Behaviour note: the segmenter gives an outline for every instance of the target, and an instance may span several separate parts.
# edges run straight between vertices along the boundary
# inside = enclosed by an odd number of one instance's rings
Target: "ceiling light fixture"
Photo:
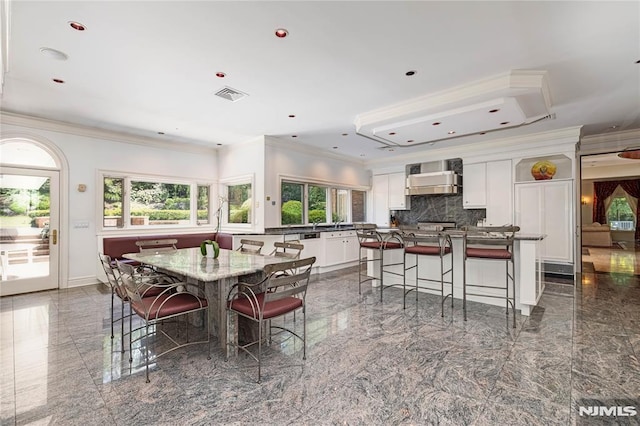
[[[510,123],[507,121],[505,122],[501,122],[500,125],[506,125]]]
[[[41,47],[40,51],[43,55],[48,57],[52,59],[59,60],[63,61],[68,59],[68,56],[64,53],[55,49],[50,48],[46,47]]]
[[[52,81],[59,84],[64,84],[65,82],[64,80],[56,78],[53,78]]]
[[[287,116],[290,118],[295,118],[295,115],[291,114]]]
[[[160,131],[156,133],[159,135],[164,135],[165,133]]]
[[[407,140],[407,143],[412,143],[415,141],[411,139],[412,140]]]
[[[223,78],[227,75],[223,72],[217,72],[216,75],[219,78]]]
[[[221,146],[224,144],[220,143],[217,143],[217,146]]]
[[[348,136],[348,133],[342,133],[342,136]]]
[[[280,38],[284,38],[288,36],[288,30],[287,30],[283,28],[278,28],[280,29],[276,29],[275,33],[276,37]]]
[[[397,134],[394,132],[390,132],[389,135],[393,136],[393,135]]]
[[[436,126],[441,124],[441,122],[435,122],[431,124],[434,126]]]
[[[294,138],[297,138],[297,135],[293,135],[290,137]]]
[[[452,130],[447,133],[451,135],[452,135],[456,133],[456,132]]]
[[[499,109],[493,109],[488,111],[490,112],[488,113],[495,113],[499,111]]]
[[[75,30],[80,31],[84,31],[86,30],[86,26],[78,22],[72,21],[68,21],[69,25]]]
[[[415,75],[417,71],[413,70],[409,70],[411,71],[408,71],[404,74],[407,76],[411,76]]]
[[[337,146],[333,146],[332,149],[338,149],[338,147]]]

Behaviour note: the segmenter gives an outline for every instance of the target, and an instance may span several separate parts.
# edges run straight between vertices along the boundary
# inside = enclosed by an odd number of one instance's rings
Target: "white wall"
[[[329,157],[326,152],[298,146],[270,137],[266,137],[265,184],[264,202],[265,206],[265,227],[280,227],[280,182],[283,177],[337,185],[344,187],[366,190],[370,188],[371,175],[362,163],[345,159]]]
[[[61,287],[89,284],[96,282],[97,239],[100,232],[97,171],[104,170],[130,172],[195,179],[212,182],[216,180],[216,169],[217,155],[214,149],[196,149],[191,153],[180,144],[174,149],[114,141],[96,136],[87,136],[86,131],[78,131],[81,135],[70,133],[75,130],[71,127],[64,127],[65,132],[48,130],[35,127],[37,123],[30,127],[2,123],[2,138],[22,136],[27,139],[31,138],[43,142],[50,142],[63,152],[68,162],[68,184],[66,188],[61,188],[61,192],[68,191],[67,205],[61,207],[68,210],[68,222],[64,224],[68,234],[68,256],[61,256],[61,260],[67,258],[68,282],[61,282]],[[74,229],[73,224],[79,221],[88,221],[89,228]],[[78,184],[87,184],[87,190],[83,194],[77,191]],[[197,231],[205,231],[200,226]],[[137,235],[143,232],[135,231]]]
[[[251,227],[235,226],[223,226],[223,230],[232,232],[234,229],[246,232],[254,232],[259,233],[264,232],[264,202],[263,202],[265,190],[265,146],[264,137],[260,137],[253,140],[240,144],[236,144],[222,148],[218,154],[218,180],[222,182],[226,180],[251,176],[253,182],[252,193],[254,212]]]

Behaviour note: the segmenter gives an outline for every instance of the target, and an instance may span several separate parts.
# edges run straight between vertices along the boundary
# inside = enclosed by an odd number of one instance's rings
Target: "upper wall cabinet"
[[[372,190],[373,198],[373,221],[379,226],[385,227],[390,226],[390,210],[406,210],[410,209],[410,198],[405,195],[406,177],[404,172],[390,174],[376,175],[373,176],[373,186]]]
[[[486,195],[486,163],[478,163],[474,164],[463,164],[463,181],[462,185],[463,199],[463,208],[467,209],[486,208],[486,204],[487,200]]]

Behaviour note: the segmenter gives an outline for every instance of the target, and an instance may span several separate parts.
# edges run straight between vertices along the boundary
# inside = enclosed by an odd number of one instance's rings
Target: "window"
[[[227,222],[237,224],[247,224],[252,222],[252,186],[249,182],[244,184],[232,185],[227,186],[227,197],[229,208]]]
[[[125,176],[109,175],[104,174],[102,178],[103,182],[102,213],[103,228],[108,229],[116,228],[170,226],[186,226],[207,224],[211,223],[210,216],[210,185],[185,182],[158,182],[156,177]]]
[[[148,181],[140,181],[132,180],[130,187],[130,223],[132,226],[139,225],[182,225],[190,223],[190,211],[191,207],[190,196],[190,185],[152,182]]]
[[[363,191],[332,187],[308,183],[286,181],[282,180],[281,185],[281,225],[318,223],[358,221],[365,221],[365,192]]]
[[[614,197],[607,211],[607,220],[612,230],[635,230],[635,217],[626,197]]]
[[[210,202],[210,187],[198,185],[197,188],[198,197],[197,198],[197,224],[199,225],[210,224],[210,208],[209,210]]]
[[[103,180],[103,227],[107,228],[122,227],[124,223],[123,218],[123,200],[124,194],[123,190],[124,184],[124,178],[119,178],[105,177]]]
[[[281,224],[285,225],[294,224],[304,224],[303,214],[304,184],[288,182],[282,182],[281,189]]]

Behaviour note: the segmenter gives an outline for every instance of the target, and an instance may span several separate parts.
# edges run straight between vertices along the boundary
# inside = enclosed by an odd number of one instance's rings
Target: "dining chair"
[[[227,329],[229,329],[231,317],[235,315],[245,318],[257,326],[258,336],[256,340],[243,344],[228,342],[227,344],[243,351],[257,362],[258,372],[257,383],[261,382],[262,353],[263,343],[266,339],[271,344],[272,329],[278,329],[295,337],[302,341],[303,347],[303,360],[306,360],[306,295],[311,270],[316,257],[301,259],[266,265],[264,269],[266,276],[262,281],[253,284],[240,282],[231,287],[227,297]],[[279,325],[274,325],[271,321],[289,313],[301,310],[303,318],[302,334],[295,330],[295,324],[288,327],[284,321]],[[257,345],[257,356],[249,349]],[[263,336],[263,330],[267,331],[267,336]],[[282,272],[296,271],[292,274]]]
[[[146,382],[149,384],[150,342],[146,341],[153,335],[156,335],[156,347],[158,331],[167,339],[169,344],[167,349],[155,354],[156,359],[174,350],[187,346],[203,343],[207,343],[208,349],[207,359],[211,359],[211,354],[209,330],[209,314],[208,303],[203,291],[195,285],[186,283],[164,282],[149,284],[146,281],[148,277],[130,264],[116,261],[121,274],[121,284],[125,291],[130,304],[131,314],[129,318],[129,339],[130,363],[133,363],[132,348],[134,342],[140,341],[145,354]],[[187,315],[202,312],[205,317],[201,320],[204,325],[206,338],[193,341],[189,341],[189,323]],[[183,340],[179,334],[180,328],[180,322],[176,321],[175,335],[172,335],[165,321],[171,319],[177,319],[181,316],[185,316],[185,332],[186,336]],[[143,325],[134,329],[131,321],[134,314],[142,320]],[[145,297],[144,288],[155,288],[159,293],[152,297]],[[139,332],[137,337],[133,338],[134,332]]]
[[[272,256],[281,257],[285,257],[291,259],[299,259],[302,251],[304,250],[304,245],[298,242],[274,242],[274,250],[269,254]]]
[[[177,250],[176,246],[178,239],[155,239],[153,240],[139,240],[134,243],[138,246],[140,253],[157,253]]]
[[[264,242],[260,241],[245,239],[240,239],[240,245],[237,250],[238,251],[243,253],[260,254],[263,246],[264,246]]]

